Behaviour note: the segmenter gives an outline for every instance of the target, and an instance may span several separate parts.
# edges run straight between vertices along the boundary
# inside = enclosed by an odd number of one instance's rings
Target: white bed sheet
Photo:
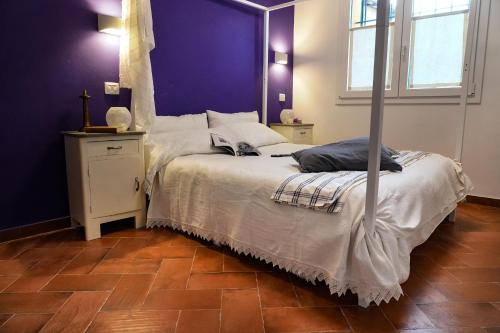
[[[347,289],[358,294],[359,304],[366,307],[372,300],[378,304],[383,300],[398,299],[402,293],[400,285],[408,278],[410,265],[410,251],[426,240],[443,219],[455,209],[458,202],[464,199],[472,187],[469,180],[462,171],[461,166],[452,160],[436,154],[432,154],[408,167],[401,173],[394,173],[381,177],[375,231],[374,235],[366,233],[363,220],[366,183],[358,185],[350,193],[342,213],[329,214],[304,208],[278,204],[269,199],[274,189],[287,175],[298,172],[297,164],[291,157],[271,159],[270,154],[294,152],[307,146],[284,143],[260,148],[263,153],[262,157],[235,157],[221,154],[209,155],[193,155],[178,157],[166,166],[161,179],[156,179],[148,212],[148,227],[161,226],[170,226],[231,247],[237,252],[249,254],[285,269],[309,281],[324,280],[332,293],[344,294]]]

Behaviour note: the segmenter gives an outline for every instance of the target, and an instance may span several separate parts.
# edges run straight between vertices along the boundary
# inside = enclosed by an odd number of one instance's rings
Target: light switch
[[[105,94],[108,95],[119,95],[120,91],[120,87],[119,83],[113,82],[106,82],[104,83],[105,89]]]
[[[286,100],[286,95],[282,93],[280,93],[279,96],[279,102],[285,102]]]

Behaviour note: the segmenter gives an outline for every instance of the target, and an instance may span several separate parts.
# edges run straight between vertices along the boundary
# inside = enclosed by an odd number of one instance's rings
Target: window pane
[[[408,88],[427,88],[450,87],[460,87],[462,80],[462,71],[466,41],[468,13],[461,13],[452,15],[438,16],[413,20],[408,83]]]
[[[423,16],[439,14],[451,13],[461,11],[468,10],[470,6],[470,0],[414,0],[413,4],[413,8],[412,17],[416,17]]]
[[[377,6],[377,0],[351,0],[351,17],[350,24],[351,28],[370,26],[374,26],[376,24]],[[393,22],[395,21],[395,12],[397,0],[390,0],[390,21]]]
[[[375,27],[371,27],[367,28],[355,29],[350,32],[349,65],[348,90],[371,90],[373,82],[374,58],[375,49],[376,29]],[[387,89],[391,88],[392,67],[394,30],[394,26],[391,24],[389,31],[389,42],[387,54],[386,88]]]

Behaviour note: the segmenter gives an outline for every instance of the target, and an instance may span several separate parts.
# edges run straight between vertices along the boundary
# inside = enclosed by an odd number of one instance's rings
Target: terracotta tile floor
[[[351,294],[343,297],[330,296],[322,283],[316,286],[256,260],[236,255],[226,248],[217,248],[208,243],[168,229],[135,230],[122,223],[107,231],[101,239],[89,242],[83,241],[82,230],[71,230],[0,245],[0,332],[58,332],[64,329],[74,332],[266,332],[366,332],[447,333],[500,332],[500,209],[464,203],[460,208],[456,224],[442,224],[428,241],[413,251],[411,276],[403,286],[406,294],[399,301],[364,309],[357,306],[356,296]]]

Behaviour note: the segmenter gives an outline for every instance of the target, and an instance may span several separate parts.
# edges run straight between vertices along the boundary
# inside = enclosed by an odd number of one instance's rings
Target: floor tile
[[[273,273],[257,273],[257,277],[260,297],[262,307],[293,307],[299,305],[295,292],[294,287],[287,274]]]
[[[87,332],[90,333],[107,333],[138,332],[146,332],[150,333],[154,332],[169,333],[174,333],[179,315],[179,311],[107,311],[105,312],[99,312]]]
[[[415,255],[411,257],[411,274],[416,274],[428,282],[433,283],[453,283],[460,282],[457,278],[452,275],[447,269],[443,268],[436,263],[430,258],[426,256]]]
[[[264,332],[263,321],[259,300],[259,296],[257,290],[224,290],[222,296],[221,329],[221,333],[226,333],[237,332],[242,333],[249,332],[253,333]]]
[[[194,259],[192,271],[195,272],[222,272],[223,264],[223,255],[220,249],[211,248],[207,247],[199,247],[196,251]]]
[[[77,256],[82,250],[81,248],[67,247],[58,247],[56,248],[35,248],[29,249],[24,252],[16,257],[16,259],[25,260],[41,260],[49,258],[53,260],[60,260],[62,261],[71,260]]]
[[[40,236],[40,243],[35,247],[51,248],[60,247],[65,240],[78,238],[77,237],[83,232],[83,228],[76,229],[68,229],[55,232]]]
[[[14,315],[11,314],[0,314],[0,327],[9,319]]]
[[[156,273],[160,266],[161,260],[155,259],[111,259],[107,260],[103,260],[93,269],[91,273],[96,274],[149,274]]]
[[[0,276],[0,292],[7,288],[9,286],[15,281],[18,279],[18,276],[11,275],[13,276]]]
[[[64,303],[71,294],[66,292],[43,292],[39,293],[0,293],[0,313],[55,313]]]
[[[52,314],[17,314],[8,320],[4,325],[0,327],[0,333],[34,333],[39,332],[42,328],[52,316]]]
[[[271,264],[267,264],[263,261],[245,256],[235,254],[231,253],[232,254],[224,254],[224,263],[223,272],[268,272],[273,271],[273,268]]]
[[[95,316],[106,300],[109,295],[107,292],[75,292],[61,308],[46,324],[41,331],[41,333],[70,331],[75,332],[84,332],[91,323]]]
[[[143,304],[149,290],[154,277],[154,275],[148,274],[139,274],[137,275],[132,274],[128,275],[123,275],[102,309],[107,311],[116,310],[128,310],[140,308]]]
[[[18,279],[5,290],[7,292],[34,292],[38,291],[42,288],[69,262],[66,261],[52,260],[41,260],[32,266]]]
[[[188,289],[240,289],[257,288],[255,273],[192,273],[189,280],[188,285]]]
[[[325,284],[321,283],[316,286],[297,277],[291,277],[300,306],[307,307],[328,307],[342,305],[358,305],[358,298],[353,294],[349,292],[345,295],[340,297],[336,295],[331,295],[329,289]]]
[[[164,259],[153,283],[152,289],[186,289],[188,280],[190,275],[193,260],[189,258],[181,258],[179,259]]]
[[[160,227],[162,228],[157,228],[151,229],[151,233],[150,244],[152,246],[168,246],[172,240],[176,238],[177,232],[169,228],[168,228]]]
[[[21,275],[35,263],[35,261],[26,261],[15,259],[11,260],[0,260],[0,275],[3,276]]]
[[[169,245],[171,246],[182,247],[186,246],[191,247],[195,247],[206,246],[206,242],[198,238],[179,233],[176,233],[174,237],[170,240]]]
[[[0,244],[0,260],[4,260],[11,259],[25,251],[30,248],[34,247],[40,242],[40,238],[29,238],[26,239],[4,243]]]
[[[468,267],[470,268],[453,268],[447,269],[450,273],[462,282],[500,282],[500,268],[474,268]]]
[[[427,316],[421,311],[419,307],[406,296],[402,296],[398,301],[393,300],[389,303],[384,303],[380,306],[383,312],[396,329],[419,329],[434,328],[434,326]]]
[[[473,249],[472,253],[479,254],[481,254],[500,255],[500,248],[497,241],[471,241],[466,243],[467,246]],[[461,252],[464,253],[471,253],[470,251],[468,252]]]
[[[219,309],[221,306],[221,290],[152,290],[147,297],[144,303],[143,309],[154,310],[175,310],[198,309]]]
[[[466,282],[468,283],[446,284],[435,284],[435,287],[451,301],[454,302],[500,302],[500,284],[496,283],[486,283]]]
[[[130,258],[135,258],[140,251],[149,247],[149,240],[144,238],[122,238],[113,248],[109,250],[104,259],[109,259]]]
[[[347,320],[354,333],[387,333],[396,332],[395,328],[392,325],[387,319],[379,307],[372,306],[366,309],[359,307],[346,307],[342,309],[343,313]]]
[[[159,246],[157,247],[148,247],[140,250],[135,253],[136,258],[151,259],[178,258],[193,258],[196,251],[197,247],[189,246]]]
[[[176,333],[219,333],[220,323],[220,310],[183,310],[181,312],[177,326]]]
[[[485,328],[484,330],[488,333],[500,333],[500,325],[499,327]]]
[[[500,255],[496,254],[490,254],[484,253],[482,254],[460,254],[460,260],[467,264],[467,265],[471,267],[482,268],[500,268]]]
[[[417,275],[413,273],[406,282],[402,286],[404,293],[408,295],[415,304],[420,304],[433,303],[444,302],[448,299],[441,293],[432,285],[428,283]]]
[[[45,291],[110,291],[116,286],[122,275],[112,274],[93,274],[91,275],[57,275],[42,289]]]
[[[62,242],[61,246],[66,247],[75,247],[98,248],[112,248],[119,242],[119,238],[98,238],[100,239],[96,239],[89,241],[87,241],[83,239],[80,239],[70,240]]]
[[[349,327],[339,308],[271,308],[263,309],[264,322],[266,333],[279,332],[301,332],[324,331],[349,331]]]
[[[433,304],[417,305],[432,321],[437,327],[481,327],[496,326],[500,325],[500,311],[490,304],[488,303],[442,303],[438,304]]]
[[[92,271],[92,270],[104,257],[109,250],[110,249],[104,248],[86,248],[63,269],[62,274],[86,274]]]

